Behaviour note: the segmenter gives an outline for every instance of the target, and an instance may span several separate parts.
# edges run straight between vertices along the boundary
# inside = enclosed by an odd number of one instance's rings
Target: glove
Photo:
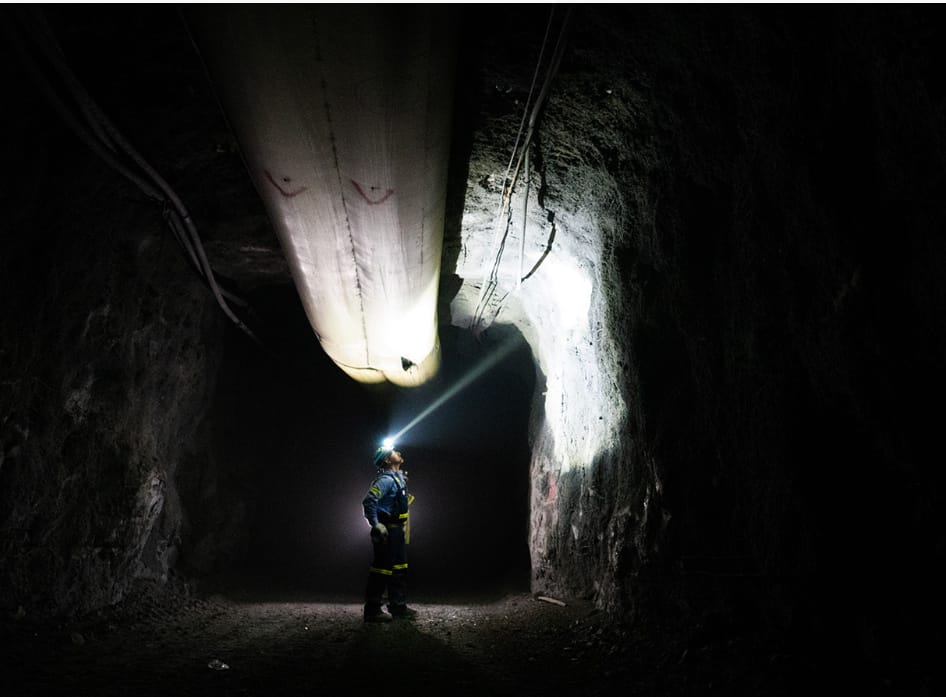
[[[371,539],[375,543],[386,541],[388,538],[388,531],[385,525],[379,522],[373,525],[370,532]]]

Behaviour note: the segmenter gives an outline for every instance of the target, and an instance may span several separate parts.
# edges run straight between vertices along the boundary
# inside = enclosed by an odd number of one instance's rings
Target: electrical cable
[[[190,244],[188,251],[192,258],[197,260],[200,269],[221,309],[236,325],[259,344],[259,340],[233,312],[225,299],[207,258],[194,223],[182,201],[166,181],[138,152],[117,129],[85,91],[63,61],[55,60],[55,66],[74,93],[78,101],[104,130],[106,135],[157,185],[171,205],[182,223],[185,234],[181,234],[181,229],[175,225],[175,231],[183,242],[189,238]],[[49,53],[54,50],[48,46],[41,46],[50,58],[59,58]]]
[[[146,196],[156,201],[160,201],[162,197],[156,188],[150,185],[132,172],[117,159],[114,153],[104,147],[93,135],[88,132],[69,110],[67,106],[60,100],[55,90],[28,53],[25,47],[16,35],[9,31],[7,26],[4,22],[3,27],[9,41],[14,47],[21,58],[27,71],[34,80],[43,94],[68,127],[78,137],[96,154],[112,167],[141,189]]]
[[[531,144],[541,111],[548,97],[552,82],[559,69],[564,54],[567,32],[572,11],[569,6],[562,22],[554,50],[539,93],[530,111],[529,104],[549,36],[549,32],[554,16],[555,8],[551,11],[528,98],[524,107],[523,116],[504,179],[500,205],[497,215],[494,238],[491,248],[496,248],[491,268],[485,272],[478,299],[472,317],[470,327],[476,337],[482,332],[486,311],[499,283],[499,268],[511,222],[511,200],[523,163],[528,167],[528,150]],[[528,126],[520,149],[519,140],[528,114]],[[499,306],[493,314],[493,320],[497,316],[509,293],[502,297]],[[515,289],[520,287],[523,279],[520,273]],[[509,169],[514,159],[516,163],[510,178]],[[524,217],[522,246],[524,248],[525,224]]]
[[[526,101],[523,106],[523,112],[508,163],[503,176],[500,200],[495,217],[493,241],[491,245],[491,249],[500,245],[502,215],[508,204],[512,186],[509,179],[510,171],[515,160],[521,137],[526,124],[530,105],[542,63],[554,17],[554,7],[550,12]],[[484,302],[488,302],[487,294],[491,295],[495,285],[493,276],[497,272],[498,262],[498,257],[489,271],[484,268],[484,272],[476,305],[474,311],[471,327],[475,333],[480,320],[480,312]],[[504,229],[508,230],[508,221]]]
[[[164,179],[123,136],[92,99],[66,64],[62,52],[43,17],[37,11],[34,27],[26,20],[26,28],[46,59],[66,86],[86,118],[86,123],[93,133],[87,131],[57,95],[56,91],[23,44],[4,23],[4,32],[8,34],[30,73],[54,108],[82,141],[108,164],[141,189],[146,196],[163,204],[162,216],[184,249],[188,258],[208,285],[218,305],[232,322],[258,344],[262,346],[262,342],[230,308],[227,299],[245,308],[248,304],[219,285],[208,260],[195,225],[187,209],[176,193]],[[122,153],[150,179],[150,183],[132,171],[117,159]]]
[[[518,268],[516,289],[520,287],[523,280],[523,270],[525,250],[526,233],[528,218],[528,208],[530,188],[529,149],[525,148],[525,153],[524,168],[525,174],[524,178],[525,188],[523,201],[522,224],[522,233],[520,237],[519,263]]]
[[[115,145],[111,143],[106,133],[92,116],[88,103],[87,95],[72,75],[69,70],[63,76],[67,81],[67,85],[72,93],[84,115],[87,124],[98,138],[101,143],[111,151],[116,151]],[[38,12],[31,13],[37,26],[32,29],[42,34],[42,41],[36,41],[38,45],[50,47],[55,51],[55,58],[57,63],[65,64],[65,57],[55,37],[54,33],[42,13]]]

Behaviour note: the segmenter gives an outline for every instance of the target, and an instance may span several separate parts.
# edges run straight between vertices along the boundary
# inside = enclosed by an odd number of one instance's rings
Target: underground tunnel
[[[439,374],[430,384],[404,392],[361,386],[343,374],[321,353],[292,286],[269,289],[252,303],[260,312],[285,317],[272,341],[283,349],[280,363],[254,361],[258,348],[234,328],[224,349],[217,390],[211,406],[214,450],[236,488],[253,490],[252,511],[246,511],[248,535],[230,559],[203,558],[202,544],[218,548],[220,533],[211,522],[193,524],[202,531],[190,553],[200,571],[215,576],[221,571],[270,586],[272,590],[346,597],[363,586],[365,519],[360,503],[375,473],[370,458],[382,437],[404,431],[397,440],[416,502],[412,508],[411,589],[426,597],[480,597],[529,588],[529,561],[526,540],[528,509],[528,420],[534,370],[530,354],[515,337],[497,346],[484,346],[448,330],[442,336],[444,361]],[[470,565],[470,558],[489,561]]]
[[[921,7],[575,6],[300,6],[17,8],[3,9],[5,213],[0,262],[0,595],[4,694],[359,694],[375,689],[378,666],[397,660],[407,685],[462,694],[741,694],[789,695],[829,688],[873,695],[928,695],[941,691],[943,519],[939,402],[945,386],[944,22]],[[383,437],[398,433],[413,494],[409,589],[416,620],[368,627],[360,613],[371,548],[361,502],[375,472],[370,457]]]

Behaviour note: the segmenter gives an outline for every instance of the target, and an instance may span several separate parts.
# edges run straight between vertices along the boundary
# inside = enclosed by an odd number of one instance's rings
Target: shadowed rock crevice
[[[520,349],[413,431],[405,442],[417,497],[416,590],[421,593],[530,591],[592,603],[616,626],[652,631],[655,664],[689,676],[736,680],[733,670],[705,671],[727,641],[768,664],[790,673],[797,664],[855,676],[866,692],[933,690],[932,651],[942,640],[943,508],[938,436],[946,378],[944,300],[943,22],[922,8],[575,7],[565,54],[532,146],[533,186],[515,190],[503,253],[493,244],[498,197],[551,8],[505,7],[507,22],[472,7],[464,10],[439,314],[444,373],[427,392],[360,388],[330,368],[291,297],[281,252],[178,17],[160,7],[101,13],[50,7],[48,17],[76,73],[189,204],[222,284],[251,298],[265,351],[228,326],[173,244],[156,209],[69,138],[10,55],[0,66],[19,104],[2,139],[12,178],[0,269],[0,440],[0,606],[7,616],[72,616],[111,605],[144,583],[201,590],[222,577],[268,575],[348,597],[359,595],[368,552],[358,504],[371,473],[366,454],[378,438],[401,426],[514,335]],[[474,340],[471,330],[483,281],[494,271],[497,286]],[[710,688],[673,680],[662,687],[690,695]]]

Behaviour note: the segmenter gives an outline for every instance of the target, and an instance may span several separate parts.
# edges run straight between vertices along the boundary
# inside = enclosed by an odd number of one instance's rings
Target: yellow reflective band
[[[369,572],[384,575],[393,575],[393,570],[374,568],[376,567],[369,567]]]
[[[405,564],[395,564],[393,567],[394,570],[404,570],[408,568],[408,563],[403,563]]]
[[[380,496],[381,494],[380,489],[376,487],[372,487],[369,489],[369,493],[373,494],[376,496]]]
[[[415,498],[414,495],[410,494],[408,496],[408,505],[411,505],[413,502]]]
[[[407,513],[403,513],[399,515],[399,519],[401,520],[405,520],[407,519],[409,514]]]

